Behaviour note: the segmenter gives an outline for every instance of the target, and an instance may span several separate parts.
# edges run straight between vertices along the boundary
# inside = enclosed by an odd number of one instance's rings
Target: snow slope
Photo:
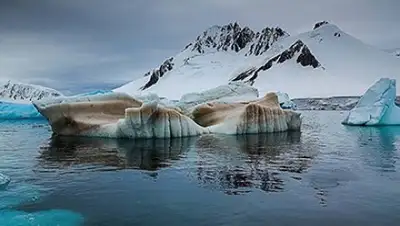
[[[53,98],[62,96],[61,93],[53,89],[37,85],[20,83],[11,81],[7,81],[5,82],[0,82],[0,100],[8,102],[28,103],[34,100],[39,100],[49,98]]]
[[[232,23],[224,26],[214,26],[208,29],[198,36],[196,40],[188,44],[183,51],[179,53],[174,57],[169,58],[157,68],[150,71],[140,78],[114,90],[117,92],[126,92],[133,95],[142,95],[150,93],[155,93],[164,98],[179,100],[184,94],[203,91],[214,88],[220,85],[226,85],[229,81],[232,71],[242,65],[246,65],[245,59],[256,58],[264,56],[274,43],[288,36],[288,34],[280,28],[265,28],[259,32],[255,32],[247,27],[242,28],[236,23]]]
[[[144,95],[150,93],[155,93],[163,97],[177,100],[183,95],[187,93],[204,91],[232,81],[243,81],[252,85],[259,90],[261,96],[270,91],[281,91],[289,94],[290,98],[343,96],[361,96],[368,87],[381,77],[400,79],[400,65],[397,59],[388,53],[374,48],[353,37],[341,30],[335,25],[324,22],[315,25],[313,30],[290,37],[286,32],[279,28],[265,28],[262,32],[255,33],[246,27],[242,29],[238,24],[230,24],[223,26],[214,26],[208,29],[194,41],[174,57],[169,58],[159,67],[151,71],[142,77],[114,90],[135,95]]]
[[[269,90],[282,90],[288,93],[292,97],[318,97],[341,96],[361,96],[370,85],[374,83],[381,77],[395,78],[396,79],[400,78],[400,65],[397,59],[386,53],[364,43],[340,30],[337,26],[330,24],[325,24],[316,29],[306,33],[301,34],[296,37],[288,37],[282,44],[283,46],[288,45],[296,40],[300,40],[305,43],[322,66],[315,69],[311,67],[304,68],[292,61],[286,63],[267,71],[260,73],[260,79],[257,79],[254,85],[260,89],[260,93]]]

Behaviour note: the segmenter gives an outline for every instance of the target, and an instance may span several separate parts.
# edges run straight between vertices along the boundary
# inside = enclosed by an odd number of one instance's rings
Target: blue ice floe
[[[347,117],[343,120],[342,124],[348,125],[369,126],[396,125],[400,125],[400,107],[395,104],[396,94],[396,80],[387,78],[382,78],[370,87],[360,99],[355,107],[348,113]]]
[[[43,117],[36,109],[31,103],[15,103],[0,101],[0,119],[34,119],[39,118],[37,119],[42,119]]]

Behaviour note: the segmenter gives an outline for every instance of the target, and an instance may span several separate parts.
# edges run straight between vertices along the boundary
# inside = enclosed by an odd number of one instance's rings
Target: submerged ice
[[[37,212],[30,213],[22,211],[6,210],[2,210],[4,211],[0,211],[0,225],[26,226],[47,225],[70,226],[77,226],[82,225],[83,221],[83,216],[74,212],[66,210],[49,210]]]
[[[0,174],[0,186],[5,183],[9,185],[2,190],[0,188],[0,225],[3,226],[13,225],[17,226],[49,225],[72,226],[79,226],[84,222],[84,218],[82,214],[68,210],[58,209],[51,209],[43,211],[28,212],[15,210],[15,208],[22,204],[39,200],[43,194],[43,188],[35,185],[29,184],[19,181],[10,185],[10,177],[5,177]]]
[[[400,125],[400,108],[395,104],[396,94],[396,79],[382,78],[372,86],[368,89],[358,102],[356,106],[349,112],[347,116],[342,123],[346,125],[362,125],[367,126],[390,125]]]

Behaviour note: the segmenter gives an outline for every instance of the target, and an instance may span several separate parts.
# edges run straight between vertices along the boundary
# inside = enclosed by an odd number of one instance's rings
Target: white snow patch
[[[232,82],[226,85],[223,85],[197,93],[189,93],[182,96],[180,100],[181,103],[203,103],[211,101],[225,100],[229,100],[234,101],[241,100],[249,98],[255,99],[259,97],[259,94],[257,89],[241,82]]]

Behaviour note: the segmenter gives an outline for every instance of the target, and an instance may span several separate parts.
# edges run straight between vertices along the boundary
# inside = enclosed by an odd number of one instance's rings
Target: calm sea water
[[[301,133],[285,133],[239,136],[211,136],[166,140],[120,140],[62,137],[51,137],[51,132],[45,121],[0,122],[0,172],[11,176],[12,182],[5,191],[0,191],[0,225],[35,225],[41,222],[41,225],[196,225],[364,225],[400,225],[400,127],[363,128],[342,126],[340,122],[344,116],[339,112],[303,112],[304,124]]]

